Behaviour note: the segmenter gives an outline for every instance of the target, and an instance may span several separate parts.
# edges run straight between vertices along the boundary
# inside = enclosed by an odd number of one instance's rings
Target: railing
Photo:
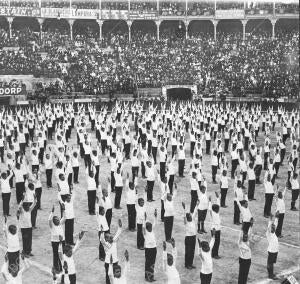
[[[31,17],[54,18],[101,19],[153,19],[173,17],[212,17],[216,12],[221,14],[226,12],[231,13],[236,10],[240,10],[247,15],[251,16],[266,15],[276,15],[280,16],[285,15],[299,15],[299,6],[298,2],[290,4],[284,4],[273,1],[257,4],[257,6],[248,6],[247,2],[243,3],[234,1],[231,8],[230,3],[225,4],[219,1],[192,1],[188,0],[184,1],[149,1],[151,5],[149,9],[140,9],[135,1],[129,0],[123,2],[128,4],[126,9],[122,7],[118,9],[118,5],[108,6],[100,0],[99,1],[98,9],[91,9],[90,5],[86,9],[72,5],[72,0],[66,1],[70,4],[66,7],[45,7],[41,5],[27,6],[18,5],[14,2],[2,0],[0,6],[0,16],[22,16]],[[238,5],[233,5],[235,3],[241,3]],[[157,6],[152,4],[157,2]]]

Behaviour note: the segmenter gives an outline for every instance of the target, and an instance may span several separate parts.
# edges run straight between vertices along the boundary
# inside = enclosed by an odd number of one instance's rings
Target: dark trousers
[[[162,181],[165,177],[166,169],[166,163],[164,162],[160,162],[160,178]]]
[[[279,235],[280,237],[282,233],[282,229],[284,217],[285,214],[284,213],[280,213],[279,215],[278,222],[276,229],[276,233],[275,231],[277,238]]]
[[[137,224],[137,248],[144,248],[144,241],[143,228],[143,224]]]
[[[234,159],[233,161],[232,159],[231,175],[231,179],[234,179],[235,172],[237,168],[239,161],[238,163],[238,159]]]
[[[193,157],[193,154],[195,146],[195,142],[193,141],[191,141],[190,144],[190,156]]]
[[[32,227],[30,228],[21,228],[22,237],[23,247],[23,253],[28,255],[29,254],[31,253],[32,249]]]
[[[220,242],[220,238],[221,232],[222,231],[218,230],[216,231],[215,232],[215,241],[214,245],[212,249],[212,257],[218,256]]]
[[[164,222],[165,236],[165,240],[168,241],[172,238],[172,232],[173,228],[174,216],[167,216],[169,217],[164,216]]]
[[[78,177],[79,171],[79,167],[73,167],[74,181],[74,183],[78,183]]]
[[[267,267],[269,277],[275,276],[274,275],[274,263],[278,262],[277,261],[277,257],[278,253],[277,252],[275,253],[268,252]]]
[[[198,194],[196,190],[191,190],[191,201],[190,208],[190,212],[193,213],[195,208],[197,204],[198,198]]]
[[[170,175],[169,178],[168,183],[169,189],[171,194],[173,194],[173,189],[174,179],[174,175]]]
[[[262,165],[256,165],[255,168],[256,182],[257,183],[259,183],[260,179],[260,177],[262,169]]]
[[[98,233],[99,241],[99,259],[104,260],[106,256],[106,255],[103,245],[100,240],[101,240],[101,236],[102,232],[104,234],[108,231],[102,231],[104,232],[99,231]]]
[[[94,177],[96,184],[97,189],[99,185],[99,175],[100,165],[97,165],[95,166],[96,170],[95,177]]]
[[[105,214],[106,218],[109,228],[110,228],[112,217],[112,209],[107,209]]]
[[[155,165],[157,162],[157,147],[152,147],[152,154],[154,161]]]
[[[144,162],[141,162],[141,169],[142,177],[145,178],[145,166]]]
[[[200,272],[200,280],[201,282],[199,283],[204,284],[210,284],[211,282],[212,277],[212,273],[208,274],[204,274]]]
[[[153,200],[153,193],[154,181],[148,181],[147,179],[147,201],[149,201]]]
[[[182,177],[184,173],[185,161],[185,159],[181,159],[183,160],[178,160],[178,168],[179,176]]]
[[[225,143],[224,152],[228,152],[229,140],[230,139],[225,139]]]
[[[164,221],[164,215],[165,211],[164,206],[164,200],[161,200],[161,221]]]
[[[115,199],[114,206],[115,208],[119,208],[120,206],[121,199],[123,187],[121,186],[119,187],[115,186]]]
[[[84,157],[85,166],[87,169],[87,166],[89,170],[91,166],[91,159],[90,154],[85,154]]]
[[[128,218],[128,226],[129,230],[134,230],[136,226],[136,213],[135,204],[127,204]]]
[[[60,242],[52,242],[51,245],[52,243],[53,260],[53,266],[57,274],[58,273],[62,271],[62,266],[59,256],[59,252],[58,254]],[[63,248],[64,246],[64,241],[62,244]]]
[[[37,205],[35,205],[31,212],[31,217],[32,227],[36,227],[37,211]],[[30,203],[30,207],[32,204],[33,203]]]
[[[249,200],[254,199],[255,185],[255,180],[248,180],[248,196]]]
[[[157,250],[157,248],[145,248],[145,279],[150,281],[154,279],[154,270],[156,258]]]
[[[221,188],[221,200],[220,204],[221,206],[225,206],[226,204],[226,199],[228,188]]]
[[[204,224],[206,217],[207,213],[207,209],[203,210],[198,210],[198,231],[203,232],[205,232]]]
[[[115,180],[114,173],[115,172],[111,171],[111,191],[114,192],[115,190]]]
[[[88,199],[88,208],[89,214],[94,214],[95,212],[95,208],[96,194],[96,190],[89,190],[87,191]]]
[[[36,188],[35,191],[37,201],[36,205],[37,209],[40,209],[41,207],[41,202],[42,188],[40,187],[38,188]]]
[[[196,235],[194,236],[186,236],[185,239],[185,267],[191,267],[193,264],[195,250],[196,240]]]
[[[292,191],[292,193],[291,209],[297,208],[295,206],[295,205],[299,195],[299,189],[292,189],[291,193]]]
[[[3,214],[4,216],[8,216],[9,214],[10,205],[10,201],[11,193],[2,193],[3,209]]]
[[[248,276],[251,264],[251,259],[244,259],[240,257],[239,260],[239,271],[238,284],[246,284],[248,279]]]
[[[20,203],[23,198],[23,195],[25,191],[25,183],[23,182],[20,182],[16,183],[16,199],[18,204]]]
[[[206,140],[206,154],[209,154],[210,152],[210,150],[211,140]]]
[[[46,169],[46,182],[48,187],[52,187],[52,174],[53,170],[51,169]]]
[[[132,179],[134,183],[136,177],[138,177],[139,169],[139,167],[132,167]]]
[[[105,151],[107,147],[107,140],[101,140],[101,145],[102,155],[106,154],[105,153]]]
[[[240,221],[240,211],[239,206],[238,206],[236,201],[234,201],[234,224],[239,223]]]
[[[65,224],[65,240],[67,244],[74,244],[73,236],[74,230],[74,219],[66,219]]]
[[[264,215],[269,217],[271,212],[272,203],[274,194],[272,193],[267,193],[269,194],[265,194],[265,200],[264,211]]]
[[[215,182],[216,182],[216,178],[217,170],[218,166],[212,165],[212,181]]]

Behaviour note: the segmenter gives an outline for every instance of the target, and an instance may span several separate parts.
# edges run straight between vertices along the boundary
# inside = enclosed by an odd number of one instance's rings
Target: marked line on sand
[[[276,275],[276,276],[280,277],[289,275],[298,271],[300,271],[300,265],[296,266],[295,266],[289,269],[287,269]],[[272,283],[273,280],[269,279],[263,279],[265,280],[261,280],[254,282],[252,283],[254,284],[265,284]]]

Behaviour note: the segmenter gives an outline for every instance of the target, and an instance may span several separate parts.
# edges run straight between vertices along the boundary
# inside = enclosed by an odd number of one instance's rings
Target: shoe
[[[297,211],[299,210],[295,207],[290,209],[293,211]],[[10,216],[10,215],[9,214],[9,216]]]
[[[101,259],[99,256],[99,260],[104,262],[105,259],[101,257]]]
[[[193,268],[190,266],[185,267],[190,270]]]
[[[192,269],[196,269],[196,268],[193,264],[191,267]]]
[[[278,238],[283,238],[283,235],[279,235]]]
[[[95,212],[91,212],[91,213],[88,214],[90,215],[96,215]]]
[[[266,218],[268,218],[270,217],[266,214],[264,214],[265,219]]]
[[[202,234],[202,231],[201,230],[197,230],[198,235],[199,234]]]
[[[35,256],[31,253],[27,254],[32,257],[33,256]]]
[[[117,209],[119,210],[123,208],[119,206],[114,208]]]
[[[222,258],[221,257],[217,255],[218,256],[214,256],[213,258],[218,259]]]
[[[229,206],[224,205],[220,207],[224,208],[227,208]]]
[[[200,231],[205,234],[208,232],[204,230],[204,229]]]
[[[275,275],[269,275],[269,277],[267,278],[274,280],[278,280],[279,278]]]
[[[29,254],[24,254],[25,259],[26,258],[29,258],[30,257]]]
[[[145,250],[145,248],[143,247],[141,247],[137,249],[141,250]]]

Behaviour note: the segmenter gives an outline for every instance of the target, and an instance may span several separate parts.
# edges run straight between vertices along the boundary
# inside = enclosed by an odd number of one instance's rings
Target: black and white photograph
[[[299,57],[299,2],[295,0],[0,0],[0,284],[201,284],[300,284],[300,122]]]

